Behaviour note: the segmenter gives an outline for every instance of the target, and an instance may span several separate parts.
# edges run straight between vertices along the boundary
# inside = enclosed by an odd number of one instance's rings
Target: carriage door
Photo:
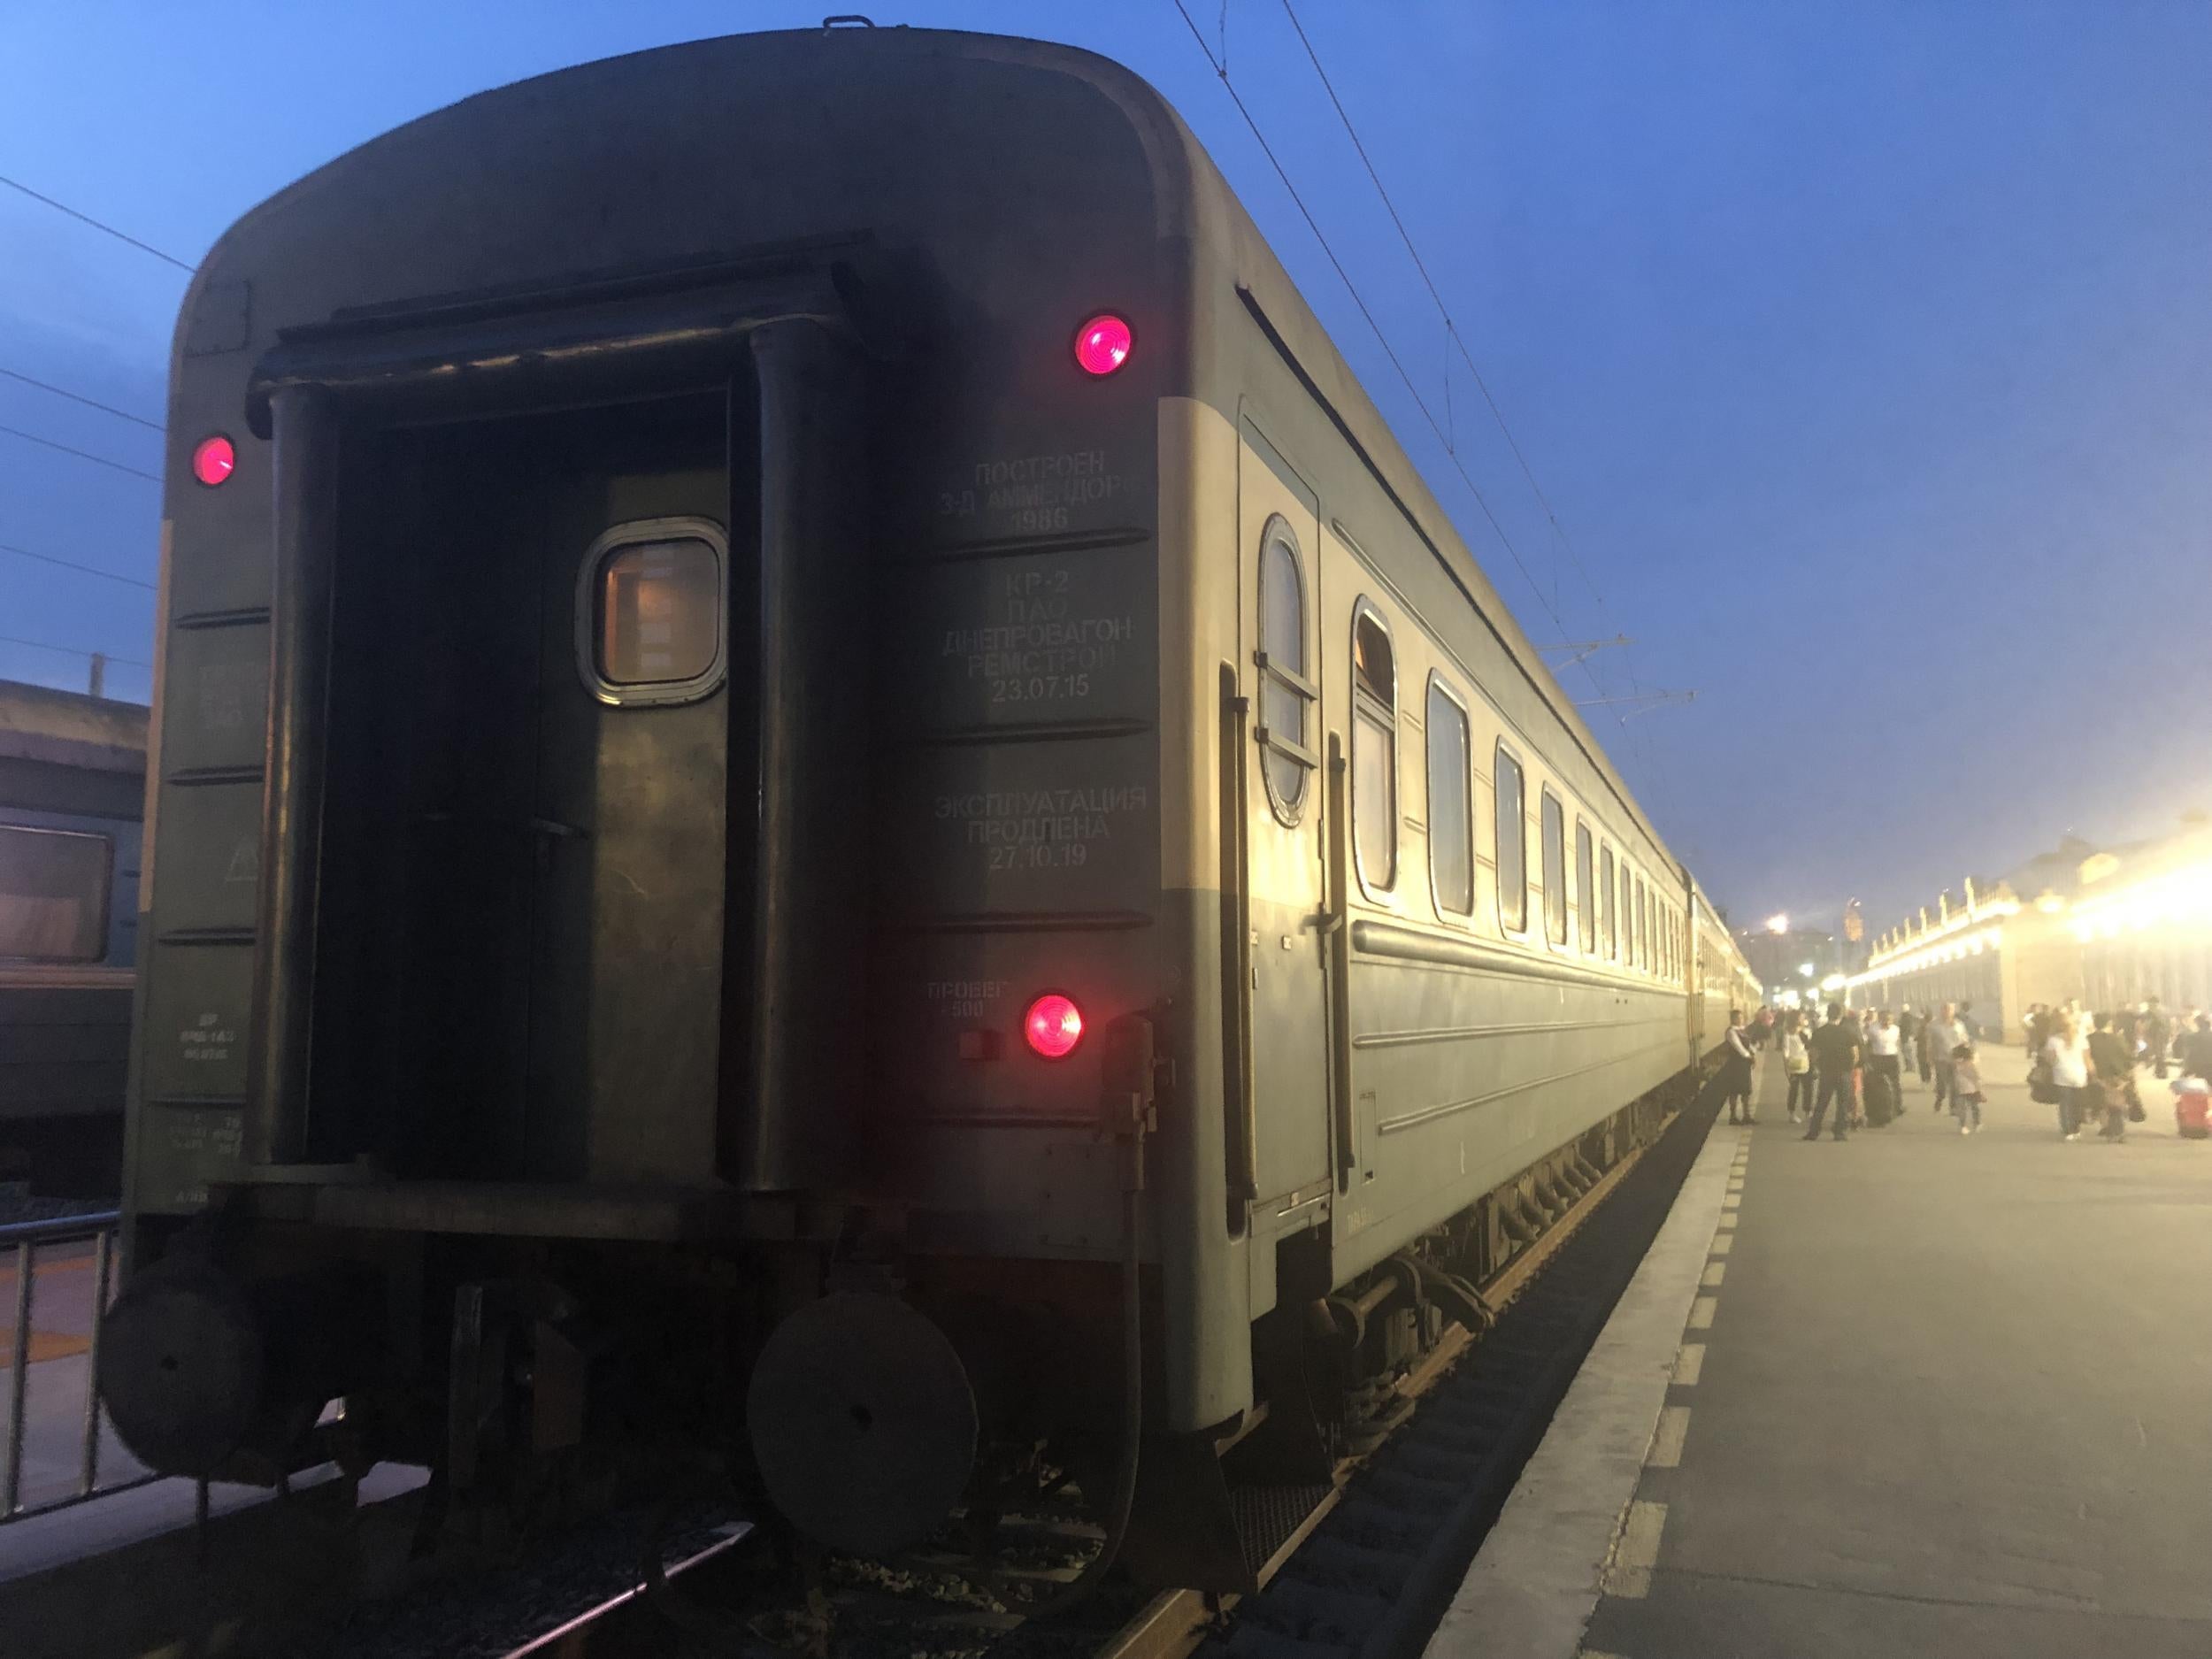
[[[730,684],[744,684],[751,663],[731,640],[731,495],[724,399],[707,397],[626,405],[545,419],[536,434],[543,588],[534,815],[537,837],[528,1068],[530,1164],[545,1175],[607,1180],[694,1180],[712,1165],[720,1028]]]
[[[1326,782],[1323,769],[1318,679],[1318,504],[1314,494],[1247,419],[1240,450],[1240,636],[1247,664],[1251,710],[1247,764],[1260,785],[1246,791],[1249,1044],[1255,1125],[1254,1164],[1259,1217],[1318,1197],[1329,1180],[1327,938],[1319,923],[1324,914]]]

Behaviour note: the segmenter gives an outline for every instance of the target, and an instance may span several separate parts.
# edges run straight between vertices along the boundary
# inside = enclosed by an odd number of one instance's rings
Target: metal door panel
[[[1315,1188],[1330,1176],[1329,1108],[1330,1050],[1325,932],[1321,928],[1328,792],[1322,765],[1311,766],[1295,813],[1280,812],[1266,785],[1260,606],[1262,557],[1271,523],[1280,518],[1295,547],[1302,585],[1305,680],[1318,685],[1325,649],[1318,626],[1320,526],[1317,499],[1248,417],[1240,447],[1238,553],[1240,672],[1252,708],[1245,760],[1254,784],[1247,792],[1246,879],[1248,892],[1248,974],[1256,1127],[1256,1185],[1263,1214],[1271,1202]],[[1323,753],[1322,714],[1317,697],[1308,703],[1301,747],[1316,758]]]

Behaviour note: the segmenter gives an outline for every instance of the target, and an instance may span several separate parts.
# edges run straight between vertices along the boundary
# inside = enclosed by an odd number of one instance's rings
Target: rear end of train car
[[[364,145],[248,214],[208,255],[180,318],[173,368],[153,865],[127,1193],[131,1276],[102,1354],[106,1399],[134,1450],[171,1472],[269,1480],[306,1450],[434,1463],[453,1498],[571,1449],[736,1435],[807,1453],[806,1478],[772,1486],[812,1531],[859,1546],[960,1490],[979,1447],[1079,1429],[1112,1445],[1125,1274],[1161,1249],[1132,1226],[1154,1085],[1212,989],[1188,984],[1189,928],[1162,903],[1156,407],[1185,372],[1180,132],[1149,92],[1100,60],[1017,42],[887,29],[708,42],[581,67],[473,98]],[[1187,1231],[1194,1131],[1187,1113],[1156,1137],[1150,1228]],[[1146,1271],[1147,1323],[1185,1321]]]

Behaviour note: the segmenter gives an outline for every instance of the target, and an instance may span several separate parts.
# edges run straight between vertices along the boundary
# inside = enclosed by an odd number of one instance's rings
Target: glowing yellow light
[[[1786,913],[1779,913],[1766,918],[1765,926],[1769,932],[1775,934],[1783,934],[1788,932],[1789,917]]]

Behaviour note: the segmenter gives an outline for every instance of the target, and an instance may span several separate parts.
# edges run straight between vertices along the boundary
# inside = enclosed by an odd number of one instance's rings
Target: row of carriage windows
[[[1540,892],[1544,934],[1555,947],[1570,944],[1570,890],[1582,896],[1573,913],[1575,941],[1582,953],[1674,979],[1681,975],[1680,915],[1578,817],[1574,821],[1572,885],[1568,873],[1567,814],[1560,798],[1548,787],[1540,791]],[[1287,526],[1278,518],[1269,525],[1261,557],[1259,735],[1267,791],[1277,815],[1288,824],[1300,818],[1317,763],[1310,744],[1310,710],[1317,698],[1307,665],[1304,588],[1297,549]],[[1391,891],[1398,879],[1397,678],[1394,647],[1383,619],[1363,603],[1356,606],[1351,646],[1353,692],[1350,770],[1353,850],[1361,880],[1371,892]],[[1440,678],[1431,676],[1426,701],[1427,828],[1432,893],[1439,913],[1466,918],[1475,909],[1471,720],[1466,703]],[[1497,890],[1501,926],[1520,934],[1530,928],[1525,772],[1523,764],[1499,741],[1494,764]]]

